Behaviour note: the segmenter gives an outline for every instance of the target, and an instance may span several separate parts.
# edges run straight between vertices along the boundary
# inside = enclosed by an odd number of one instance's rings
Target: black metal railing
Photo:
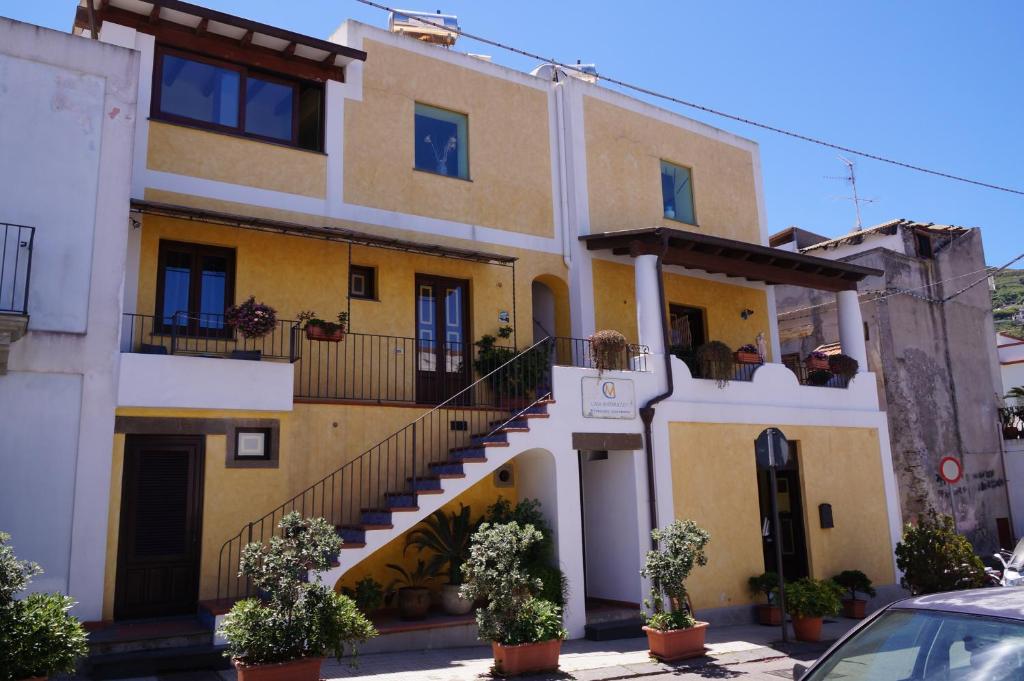
[[[604,368],[615,370],[634,371],[647,371],[646,361],[649,351],[647,346],[628,344],[621,351],[609,353],[599,356],[589,339],[564,337],[554,337],[550,339],[552,343],[552,360],[554,365],[585,368]],[[607,365],[599,367],[598,364]]]
[[[121,352],[148,354],[169,354],[258,360],[263,359],[296,362],[302,347],[296,342],[299,335],[299,322],[291,320],[278,320],[270,333],[258,338],[247,338],[225,322],[224,315],[177,312],[166,317],[125,313],[122,319]]]
[[[0,223],[0,314],[27,314],[35,228],[16,224]]]
[[[999,409],[999,417],[1003,438],[1009,440],[1024,439],[1024,404],[1004,407]]]
[[[809,369],[804,362],[788,362],[783,364],[792,371],[796,376],[800,385],[819,387],[847,388],[852,377],[836,373],[826,369]]]

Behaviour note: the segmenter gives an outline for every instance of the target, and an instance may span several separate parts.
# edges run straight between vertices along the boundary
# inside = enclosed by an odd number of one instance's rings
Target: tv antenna
[[[856,228],[858,232],[862,230],[862,222],[860,208],[860,203],[872,203],[877,200],[871,199],[860,198],[857,191],[855,172],[855,163],[851,160],[842,156],[838,156],[839,160],[847,166],[848,170],[848,175],[844,176],[826,176],[827,179],[841,180],[849,183],[852,190],[852,196],[835,197],[852,201],[855,207],[856,215]]]

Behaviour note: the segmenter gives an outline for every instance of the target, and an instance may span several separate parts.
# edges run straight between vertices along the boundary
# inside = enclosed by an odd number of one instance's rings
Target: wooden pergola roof
[[[662,263],[776,285],[792,285],[828,291],[856,290],[858,282],[869,276],[879,276],[883,274],[880,270],[725,238],[660,227],[589,234],[579,237],[591,251],[609,250],[618,255],[662,255]]]

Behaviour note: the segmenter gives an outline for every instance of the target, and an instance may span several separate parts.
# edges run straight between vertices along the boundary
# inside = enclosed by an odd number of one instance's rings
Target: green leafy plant
[[[418,559],[416,569],[408,572],[404,566],[388,562],[386,566],[397,574],[387,588],[387,592],[393,592],[401,588],[427,588],[433,578],[437,576],[439,564],[432,561],[428,563],[422,559]]]
[[[473,364],[478,376],[488,376],[488,381],[497,398],[526,398],[535,397],[536,388],[549,370],[551,344],[543,343],[523,352],[516,351],[513,347],[499,346],[497,337],[488,334],[481,337],[475,344],[477,351]],[[507,338],[513,327],[502,327],[498,333],[503,338]],[[515,358],[515,363],[508,364]],[[507,330],[507,334],[501,335]]]
[[[42,574],[42,569],[34,563],[17,559],[9,543],[10,535],[0,531],[0,679],[24,679],[51,674],[74,672],[77,660],[88,652],[85,632],[78,620],[68,612],[75,602],[68,595],[54,593],[33,593],[22,599],[14,598],[29,585],[33,577]]]
[[[748,587],[751,595],[756,597],[763,595],[769,605],[774,604],[779,588],[779,575],[774,572],[765,572],[760,575],[750,577],[748,580]]]
[[[468,600],[486,599],[487,605],[477,610],[476,615],[480,638],[506,645],[513,645],[565,638],[566,632],[561,623],[561,609],[556,605],[535,596],[542,587],[541,580],[531,575],[524,561],[531,548],[543,539],[542,534],[530,524],[523,526],[514,521],[502,524],[483,523],[473,537],[469,557],[464,566],[464,582],[459,595]]]
[[[735,361],[733,351],[723,342],[715,340],[699,346],[696,351],[696,362],[701,378],[715,380],[719,387],[725,387],[735,374]]]
[[[876,593],[871,580],[862,572],[858,570],[845,570],[833,577],[832,580],[839,585],[850,592],[850,599],[855,600],[858,592],[870,597],[874,597]]]
[[[795,617],[802,617],[807,618],[828,616],[837,614],[842,607],[840,597],[843,592],[843,588],[831,580],[818,580],[806,577],[787,584],[785,596],[786,612]]]
[[[836,375],[849,379],[855,376],[859,369],[859,362],[854,358],[844,354],[836,354],[828,357],[828,361],[829,371]]]
[[[826,385],[832,380],[833,376],[832,371],[821,369],[813,369],[808,372],[807,378],[807,382],[809,385],[821,387]]]
[[[645,600],[645,607],[654,611],[646,617],[648,626],[654,629],[667,630],[691,627],[695,624],[687,597],[685,582],[695,567],[707,565],[706,547],[710,539],[710,534],[691,520],[675,520],[666,528],[652,530],[651,535],[659,548],[647,552],[641,574],[651,582],[650,600]],[[669,608],[665,607],[667,597]]]
[[[356,583],[355,588],[344,587],[342,590],[343,594],[352,599],[355,603],[358,609],[365,614],[371,614],[383,605],[384,601],[384,591],[383,586],[372,577],[367,575]]]
[[[537,595],[560,606],[564,606],[568,597],[568,583],[564,573],[555,565],[553,533],[542,512],[540,502],[535,499],[524,499],[515,504],[500,496],[495,503],[487,508],[483,520],[493,525],[515,522],[521,526],[532,525],[541,535],[541,539],[530,546],[523,560],[531,577],[541,580],[542,585]]]
[[[272,537],[267,545],[252,542],[243,549],[241,557],[241,575],[249,578],[257,589],[265,594],[265,602],[255,599],[246,599],[235,603],[218,632],[228,641],[225,654],[247,665],[283,662],[306,657],[321,657],[328,651],[340,659],[347,649],[376,635],[376,631],[351,599],[330,589],[317,577],[315,581],[305,581],[309,571],[322,572],[330,569],[332,558],[337,555],[342,544],[333,527],[323,518],[304,519],[297,511],[284,516],[279,523],[281,536]]]
[[[627,345],[625,335],[615,330],[600,330],[590,335],[588,339],[591,347],[594,363],[599,372],[606,370],[625,368],[625,352]]]
[[[916,595],[980,587],[984,584],[984,565],[974,552],[969,540],[956,532],[952,518],[931,510],[914,526],[909,524],[905,527],[903,541],[898,543],[895,551],[897,567],[903,574],[902,585]]]
[[[1024,386],[1017,386],[1012,388],[1005,394],[1005,399],[1011,399],[1016,401],[1019,403],[1024,404]]]
[[[330,335],[340,331],[344,332],[348,330],[349,314],[347,311],[340,311],[336,317],[336,322],[327,321],[317,317],[315,311],[301,311],[297,316],[297,320],[303,323],[302,329],[312,326],[319,327],[325,334]]]
[[[420,552],[427,551],[433,554],[431,562],[436,572],[441,565],[446,565],[445,570],[436,574],[447,576],[450,584],[462,585],[462,566],[468,556],[472,537],[481,521],[472,522],[470,508],[460,503],[460,511],[447,514],[439,509],[422,521],[406,536],[405,550],[415,546]]]

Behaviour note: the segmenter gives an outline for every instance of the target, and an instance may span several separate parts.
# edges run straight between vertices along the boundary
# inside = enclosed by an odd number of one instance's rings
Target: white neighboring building
[[[1013,387],[1024,386],[1024,339],[1000,331],[997,335],[997,349],[1002,379],[1003,395]]]
[[[99,619],[103,589],[103,557],[106,541],[114,410],[117,395],[118,339],[127,242],[132,229],[128,209],[139,56],[131,50],[0,17],[0,217],[0,232],[6,248],[0,270],[0,364],[7,370],[0,380],[0,530],[10,533],[17,556],[40,563],[46,574],[35,580],[33,588],[71,593],[80,603],[75,613],[85,620]]]

